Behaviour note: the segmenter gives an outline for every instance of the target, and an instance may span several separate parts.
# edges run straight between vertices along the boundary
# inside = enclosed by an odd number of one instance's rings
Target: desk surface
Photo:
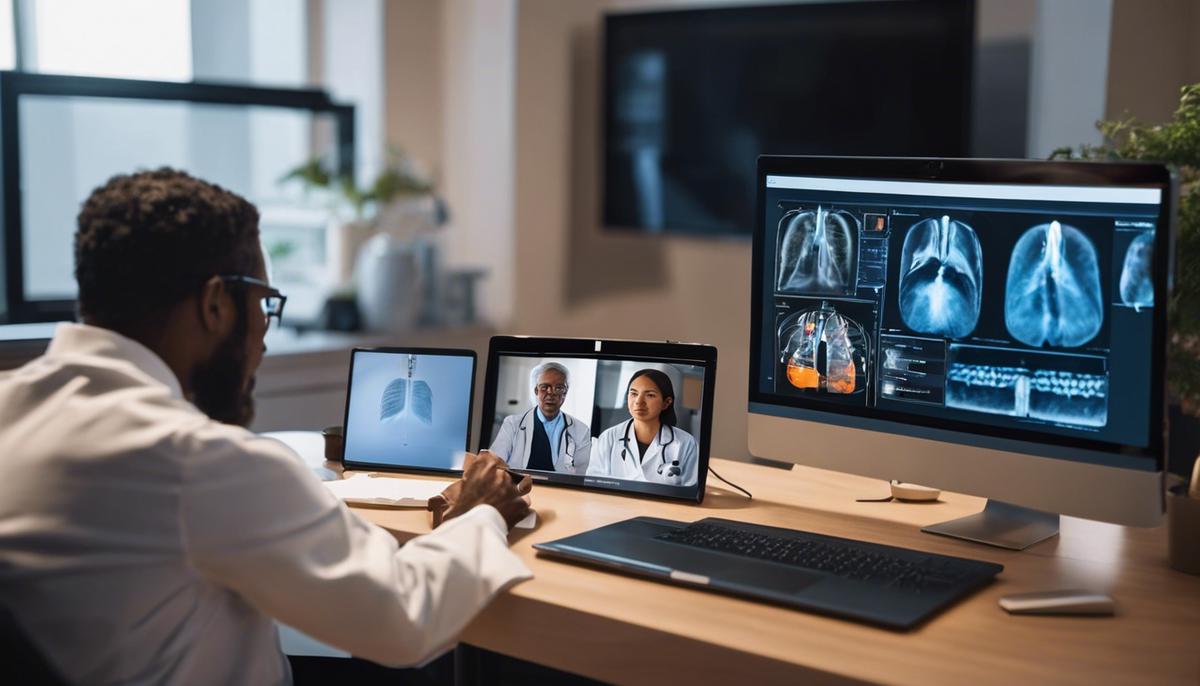
[[[727,478],[754,492],[753,502],[710,478],[705,503],[696,506],[536,485],[532,497],[541,520],[537,529],[512,534],[513,547],[536,575],[499,598],[466,629],[462,640],[479,647],[599,679],[619,683],[753,683],[1010,684],[1200,684],[1200,579],[1168,568],[1164,529],[1141,530],[1064,517],[1060,535],[1019,553],[920,533],[918,527],[979,511],[983,499],[946,493],[938,503],[856,503],[853,499],[886,494],[885,482],[804,467],[786,470],[714,459],[713,466]],[[912,632],[901,633],[714,594],[609,573],[537,557],[531,545],[638,515],[651,515],[690,521],[708,516],[719,516],[996,562],[1006,566],[996,582]],[[997,606],[997,598],[1010,593],[1081,586],[1113,594],[1119,613],[1111,618],[1010,616]],[[360,514],[404,539],[430,530],[429,515],[423,511],[356,508]]]

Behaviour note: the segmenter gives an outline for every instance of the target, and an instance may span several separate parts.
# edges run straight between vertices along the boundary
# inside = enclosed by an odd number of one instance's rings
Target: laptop
[[[650,517],[637,517],[568,537],[532,546],[542,555],[681,585],[753,599],[898,630],[910,630],[991,581],[1004,568],[998,564],[718,518],[708,518],[690,523]]]

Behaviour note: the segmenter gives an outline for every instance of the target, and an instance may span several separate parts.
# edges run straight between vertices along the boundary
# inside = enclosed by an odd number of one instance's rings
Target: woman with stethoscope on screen
[[[676,426],[675,399],[672,382],[666,374],[656,369],[643,369],[633,373],[627,389],[627,405],[631,418],[604,431],[594,442],[587,475],[608,477],[677,486],[691,486],[697,482],[698,446],[694,437]]]

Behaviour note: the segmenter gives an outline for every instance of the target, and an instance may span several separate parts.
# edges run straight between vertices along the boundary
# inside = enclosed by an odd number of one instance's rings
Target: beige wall
[[[747,241],[662,238],[605,231],[599,226],[599,66],[598,31],[601,12],[608,4],[597,0],[521,0],[517,13],[516,182],[517,269],[513,331],[529,334],[700,341],[718,346],[719,354],[712,454],[725,457],[746,458],[746,399],[749,327],[750,247]]]
[[[446,267],[484,269],[489,273],[476,303],[490,321],[505,322],[512,318],[514,284],[513,135],[515,28],[516,0],[389,0],[385,5],[387,134],[388,143],[405,149],[432,174],[451,212],[450,221],[437,235]]]
[[[441,0],[387,0],[384,6],[385,36],[384,48],[385,70],[385,135],[389,144],[399,146],[428,168],[430,173],[440,176],[444,168],[443,145],[443,108],[445,73],[442,47],[444,42]]]
[[[1169,121],[1178,104],[1180,86],[1200,82],[1200,0],[1114,0],[1106,119],[1120,119],[1132,115],[1149,124]]]

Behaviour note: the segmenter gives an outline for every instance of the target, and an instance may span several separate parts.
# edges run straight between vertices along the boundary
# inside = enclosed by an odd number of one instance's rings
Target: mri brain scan
[[[1154,293],[1151,273],[1153,258],[1153,245],[1154,235],[1151,231],[1141,234],[1131,242],[1125,254],[1119,284],[1120,296],[1124,304],[1138,310],[1153,307]]]
[[[814,210],[793,210],[786,213],[780,222],[780,234],[783,238],[780,245],[779,280],[778,287],[780,291],[825,294],[851,294],[855,286],[856,248],[858,221],[852,214],[840,210],[832,211],[819,207]]]
[[[818,309],[800,311],[781,321],[778,333],[782,361],[786,363],[786,377],[789,385],[797,390],[834,394],[852,394],[866,389],[866,363],[868,348],[867,338],[862,326],[838,312],[826,302]]]
[[[1005,323],[1010,334],[1017,340],[1030,346],[1077,347],[1085,344],[1095,337],[1102,327],[1104,314],[1104,302],[1101,288],[1098,255],[1093,243],[1079,229],[1053,221],[1029,228],[1017,242],[1012,254],[1007,277],[1005,303]]]
[[[925,219],[908,229],[903,245],[899,286],[899,310],[905,325],[914,331],[954,338],[963,338],[973,331],[979,319],[983,279],[982,251],[975,230],[965,223],[943,216],[939,219]]]

